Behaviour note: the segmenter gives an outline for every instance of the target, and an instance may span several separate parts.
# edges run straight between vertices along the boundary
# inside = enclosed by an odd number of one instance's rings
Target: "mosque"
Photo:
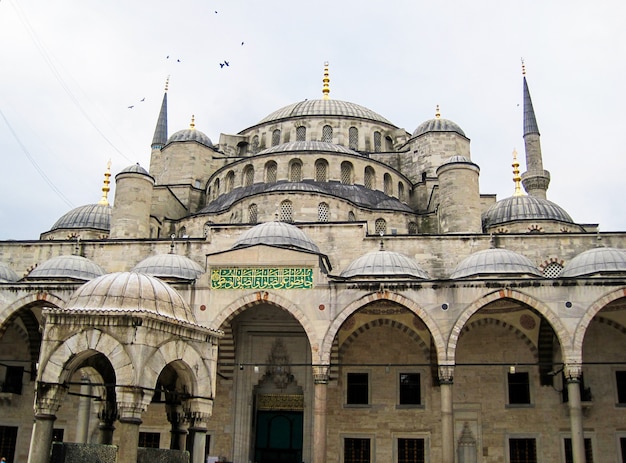
[[[597,224],[576,223],[562,207],[547,199],[551,173],[544,169],[539,130],[525,73],[522,78],[525,173],[514,155],[512,196],[502,199],[479,191],[479,166],[472,160],[469,136],[455,123],[437,114],[409,133],[377,113],[358,104],[331,99],[329,72],[325,65],[321,99],[304,100],[279,109],[236,134],[221,134],[217,144],[192,124],[169,135],[166,88],[151,145],[150,166],[133,165],[104,177],[101,201],[71,210],[33,241],[0,241],[0,452],[11,462],[48,463],[55,449],[106,448],[107,462],[132,463],[145,460],[147,448],[194,462],[279,463],[442,463],[626,462],[626,232],[600,232]],[[117,188],[111,205],[108,196],[111,180]]]

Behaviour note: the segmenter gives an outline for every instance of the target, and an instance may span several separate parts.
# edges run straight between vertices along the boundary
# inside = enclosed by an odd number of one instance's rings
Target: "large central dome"
[[[261,124],[278,121],[290,118],[300,117],[323,116],[339,116],[365,119],[390,125],[396,126],[380,115],[369,109],[353,103],[338,100],[324,99],[315,99],[313,100],[305,100],[282,108],[270,114],[258,123]]]

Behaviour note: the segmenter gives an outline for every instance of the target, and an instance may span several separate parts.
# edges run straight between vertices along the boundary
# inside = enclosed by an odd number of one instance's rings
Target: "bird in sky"
[[[144,102],[145,101],[145,97],[141,99],[140,102]]]
[[[177,62],[179,63],[182,61],[179,59],[177,59]]]
[[[244,44],[243,40],[241,43],[242,47]]]
[[[134,105],[130,105],[129,107],[128,105],[128,109],[130,109],[134,108]]]
[[[224,59],[224,64],[227,66],[229,66],[229,62],[225,60]]]
[[[169,59],[170,57],[170,55],[168,55],[167,54],[166,59]]]

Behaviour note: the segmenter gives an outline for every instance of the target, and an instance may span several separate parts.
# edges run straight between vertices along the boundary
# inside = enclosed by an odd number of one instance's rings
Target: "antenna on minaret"
[[[110,169],[111,165],[110,159],[107,164],[107,169],[104,175],[104,180],[102,190],[103,194],[98,204],[101,205],[105,205],[105,206],[109,205],[108,198],[108,194],[110,190],[110,181],[111,173]]]
[[[436,110],[435,117],[436,119],[440,119],[441,115],[440,111],[440,107],[438,103],[436,106]]]
[[[195,129],[195,115],[192,115],[191,118],[190,129]]]
[[[521,58],[522,72],[523,76],[527,75],[526,74],[525,63],[523,57]]]
[[[513,180],[515,184],[515,188],[513,196],[522,196],[524,195],[521,189],[521,177],[519,169],[519,163],[517,159],[517,152],[515,148],[513,151],[513,161],[512,165],[513,169]]]
[[[330,99],[329,95],[330,91],[329,84],[330,80],[329,75],[329,62],[327,61],[325,62],[324,63],[324,67],[323,88],[322,92],[323,94],[323,100],[328,100]]]

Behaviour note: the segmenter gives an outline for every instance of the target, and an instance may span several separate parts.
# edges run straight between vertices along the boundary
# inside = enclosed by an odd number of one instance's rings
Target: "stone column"
[[[208,398],[194,398],[189,400],[184,404],[186,421],[189,423],[189,433],[187,441],[187,449],[190,453],[190,463],[205,463],[205,453],[206,439],[207,423],[212,413],[213,400]]]
[[[568,400],[570,420],[573,463],[585,463],[586,459],[584,446],[583,423],[582,409],[580,391],[580,380],[582,371],[581,364],[566,364],[564,368],[564,372],[568,394]]]
[[[139,435],[139,429],[142,422],[141,415],[146,409],[152,396],[139,387],[125,386],[116,387],[117,391],[117,406],[119,417],[119,443],[117,463],[137,463],[137,459]]]
[[[35,421],[31,437],[28,459],[28,463],[49,463],[54,423],[56,419],[56,415],[66,391],[65,387],[59,384],[53,384],[38,382],[37,384],[35,404]]]
[[[81,378],[80,396],[79,401],[77,419],[77,426],[76,443],[87,443],[89,436],[89,425],[91,412],[92,388],[91,383],[88,376],[84,375]]]
[[[442,463],[454,463],[454,449],[455,445],[454,438],[453,403],[452,387],[453,385],[453,375],[454,365],[439,366],[439,380],[441,395],[441,410],[442,432],[441,438],[442,442]]]
[[[327,430],[326,426],[327,408],[327,387],[329,376],[330,365],[313,365],[314,391],[313,416],[313,463],[326,463],[326,442]]]
[[[103,402],[102,408],[98,413],[99,422],[98,426],[99,432],[98,444],[111,445],[113,441],[113,435],[115,428],[114,423],[117,418],[117,412],[115,404],[108,401]]]
[[[187,424],[185,420],[185,415],[181,405],[168,405],[166,410],[167,412],[167,418],[171,425],[171,440],[170,449],[179,450],[186,450],[186,442],[188,433]]]

